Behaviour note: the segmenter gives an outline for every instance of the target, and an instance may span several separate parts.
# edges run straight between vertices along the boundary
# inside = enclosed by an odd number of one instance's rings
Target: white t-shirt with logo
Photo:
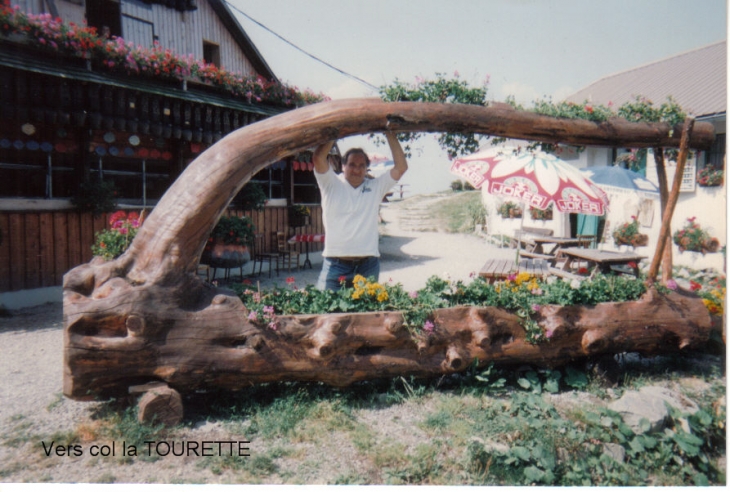
[[[374,179],[366,178],[360,186],[353,188],[346,180],[343,174],[337,175],[330,167],[327,172],[320,174],[315,169],[314,174],[322,194],[323,220],[326,235],[323,256],[328,257],[367,256],[379,256],[378,240],[379,206],[384,196],[397,182],[391,176],[389,171]]]

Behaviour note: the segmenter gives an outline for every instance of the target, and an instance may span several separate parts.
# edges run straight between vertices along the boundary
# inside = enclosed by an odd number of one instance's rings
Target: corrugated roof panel
[[[599,104],[607,105],[609,101],[616,107],[633,100],[639,95],[647,98],[658,105],[666,101],[667,97],[671,95],[686,111],[690,111],[699,116],[726,112],[727,102],[727,44],[724,40],[710,45],[604,77],[577,92],[565,99],[570,102],[580,103],[586,100]]]

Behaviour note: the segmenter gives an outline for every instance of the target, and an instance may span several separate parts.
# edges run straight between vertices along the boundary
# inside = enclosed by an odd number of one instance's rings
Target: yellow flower
[[[380,303],[381,302],[387,301],[389,297],[387,292],[385,290],[381,290],[377,297],[377,299]]]
[[[530,274],[526,272],[522,272],[517,275],[515,282],[519,285],[530,280]]]
[[[363,284],[367,283],[367,279],[361,275],[357,274],[353,279],[353,284],[356,285]]]
[[[364,290],[361,288],[359,288],[355,290],[352,295],[352,298],[356,300],[361,298],[362,294],[364,294]]]

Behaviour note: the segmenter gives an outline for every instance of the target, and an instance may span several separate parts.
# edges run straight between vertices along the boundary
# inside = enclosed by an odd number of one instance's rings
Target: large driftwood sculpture
[[[179,393],[205,387],[240,388],[254,383],[278,380],[317,380],[338,386],[370,378],[407,374],[430,375],[463,370],[477,358],[481,364],[500,362],[557,365],[588,356],[626,351],[663,352],[703,346],[710,337],[711,320],[700,300],[674,293],[665,297],[652,290],[642,301],[589,307],[550,307],[542,310],[540,325],[553,334],[548,344],[530,345],[516,315],[494,308],[455,308],[436,312],[436,331],[428,337],[414,337],[403,327],[400,313],[282,317],[277,332],[250,324],[245,306],[232,294],[204,283],[195,272],[206,240],[226,206],[251,176],[274,161],[334,138],[379,131],[471,131],[498,136],[575,144],[629,147],[678,146],[679,133],[662,124],[633,124],[620,120],[604,123],[550,118],[505,108],[421,103],[384,103],[372,100],[351,100],[323,103],[280,115],[241,129],[225,137],[190,164],[149,215],[125,255],[107,263],[98,258],[67,273],[64,278],[64,394],[80,400],[127,392],[130,386],[162,381],[175,390],[157,391],[179,408]],[[690,146],[707,149],[715,136],[711,125],[697,122]],[[415,162],[410,172],[419,172]]]

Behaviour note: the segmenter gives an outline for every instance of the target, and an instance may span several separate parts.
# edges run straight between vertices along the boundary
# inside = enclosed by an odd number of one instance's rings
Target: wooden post
[[[659,184],[660,196],[660,204],[661,216],[663,220],[666,205],[669,197],[668,182],[664,157],[664,149],[656,146],[653,150]],[[673,260],[672,256],[671,241],[670,237],[667,237],[662,261],[662,282],[666,283],[672,276]]]
[[[648,274],[648,283],[654,283],[655,281],[664,250],[670,235],[671,220],[678,198],[684,170],[688,154],[690,137],[695,121],[694,116],[687,116],[683,126],[677,163],[672,189],[662,215],[662,223],[655,253]]]

